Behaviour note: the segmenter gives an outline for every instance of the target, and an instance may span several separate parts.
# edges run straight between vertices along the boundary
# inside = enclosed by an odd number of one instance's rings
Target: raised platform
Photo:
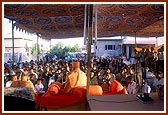
[[[153,100],[152,103],[149,103],[145,104],[141,103],[136,95],[129,94],[125,95],[123,94],[111,95],[95,96],[90,96],[88,99],[89,106],[91,111],[112,111],[110,112],[119,111],[164,111],[164,100],[159,99],[157,93],[151,93],[150,96]]]

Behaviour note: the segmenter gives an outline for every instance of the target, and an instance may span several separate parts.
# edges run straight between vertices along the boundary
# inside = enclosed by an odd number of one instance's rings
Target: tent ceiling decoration
[[[35,33],[39,34],[44,38],[48,39],[52,38],[64,38],[79,37],[83,36],[83,27],[84,23],[83,19],[84,15],[84,5],[79,5],[81,4],[75,5],[57,5],[51,4],[53,5],[45,4],[26,4],[28,5],[22,4],[11,4],[13,5],[7,4],[4,9],[5,14],[5,18],[7,18],[12,19],[16,21],[15,26],[24,30],[31,33]]]
[[[123,35],[130,36],[134,36],[136,31],[137,36],[142,37],[154,37],[163,36],[164,34],[164,6],[160,4],[159,5],[153,4],[117,4],[115,5],[99,5],[97,9],[98,11],[98,28],[98,36],[107,36],[105,37],[114,36],[119,36]]]
[[[84,27],[84,12],[85,4],[4,4],[4,17],[12,20],[16,21],[15,26],[20,29],[24,30],[29,33],[36,33],[45,39],[59,39],[64,38],[83,37]],[[98,14],[97,23],[97,37],[105,37],[122,36],[126,35],[127,36],[134,36],[136,30],[136,37],[157,37],[164,36],[164,4],[94,4],[93,8],[95,12],[95,5],[97,5],[97,16]]]

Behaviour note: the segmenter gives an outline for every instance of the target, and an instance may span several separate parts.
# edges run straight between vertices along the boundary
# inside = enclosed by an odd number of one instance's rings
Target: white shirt
[[[128,94],[136,94],[136,82],[133,81],[131,84],[128,84],[127,89]]]
[[[43,84],[42,83],[40,84],[36,84],[35,87],[36,92],[44,92],[43,88],[44,88]]]
[[[5,87],[10,87],[12,83],[12,81],[7,81]]]
[[[153,86],[157,87],[155,86],[160,85],[164,85],[164,78],[161,78],[159,81],[156,77],[155,79],[154,77]]]
[[[37,73],[34,72],[30,74],[34,74],[37,80],[38,78],[38,77]]]
[[[146,72],[146,78],[151,78],[155,76],[152,72]]]
[[[53,76],[49,78],[48,88],[53,82],[54,84],[55,80]]]

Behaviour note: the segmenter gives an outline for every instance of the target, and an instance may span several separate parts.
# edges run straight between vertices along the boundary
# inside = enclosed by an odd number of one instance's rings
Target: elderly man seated
[[[72,69],[73,67],[72,71],[67,74],[66,79],[66,80],[63,92],[66,93],[70,93],[71,90],[76,87],[83,86],[87,86],[87,79],[86,74],[82,71],[80,69],[80,62],[73,62],[72,65]]]
[[[73,62],[72,65],[72,69],[73,67],[72,71],[67,74],[66,77],[65,85],[63,87],[61,83],[57,82],[53,83],[48,89],[47,93],[50,93],[51,95],[55,95],[59,93],[64,94],[72,93],[77,90],[73,90],[75,89],[84,91],[86,91],[82,93],[86,93],[87,83],[87,77],[85,73],[81,70],[80,69],[80,62]],[[102,89],[100,89],[101,87],[97,85],[93,85],[89,86],[91,87],[89,91],[90,93],[88,94],[93,95],[101,95],[102,93]],[[99,89],[100,90],[95,90],[95,89]]]
[[[47,108],[47,110],[51,109],[55,109],[59,110],[64,108],[66,110],[70,110],[67,108],[71,108],[71,110],[85,110],[85,106],[82,105],[85,105],[86,98],[87,80],[86,74],[81,70],[80,69],[80,62],[73,62],[72,65],[73,68],[72,71],[67,74],[66,77],[65,85],[63,86],[61,83],[57,82],[53,83],[48,89],[46,93],[40,98],[39,102],[37,102],[37,106],[41,105],[40,106],[41,110],[44,108]],[[100,86],[96,85],[92,86],[90,86],[89,91],[89,95],[102,95],[102,89]],[[72,109],[71,107],[73,106],[74,108]]]

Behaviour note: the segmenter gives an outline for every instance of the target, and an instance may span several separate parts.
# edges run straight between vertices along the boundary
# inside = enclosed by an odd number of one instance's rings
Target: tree
[[[76,45],[74,46],[70,49],[70,52],[80,52],[80,50],[78,44],[74,44]]]
[[[34,44],[31,48],[31,53],[32,55],[37,57],[40,53],[41,51],[40,50],[40,46],[36,44]]]
[[[63,50],[66,58],[68,55],[69,50],[70,52],[71,47],[69,46],[65,46]]]
[[[79,52],[80,50],[78,44],[77,44],[73,47],[70,46],[70,45],[63,47],[63,44],[61,43],[56,44],[51,50],[51,52],[50,56],[54,57],[55,54],[58,58],[59,59],[66,59],[64,58],[68,56],[68,52]]]
[[[55,55],[60,59],[64,58],[63,44],[61,43],[59,43],[55,45],[51,50],[51,54],[54,56]]]

